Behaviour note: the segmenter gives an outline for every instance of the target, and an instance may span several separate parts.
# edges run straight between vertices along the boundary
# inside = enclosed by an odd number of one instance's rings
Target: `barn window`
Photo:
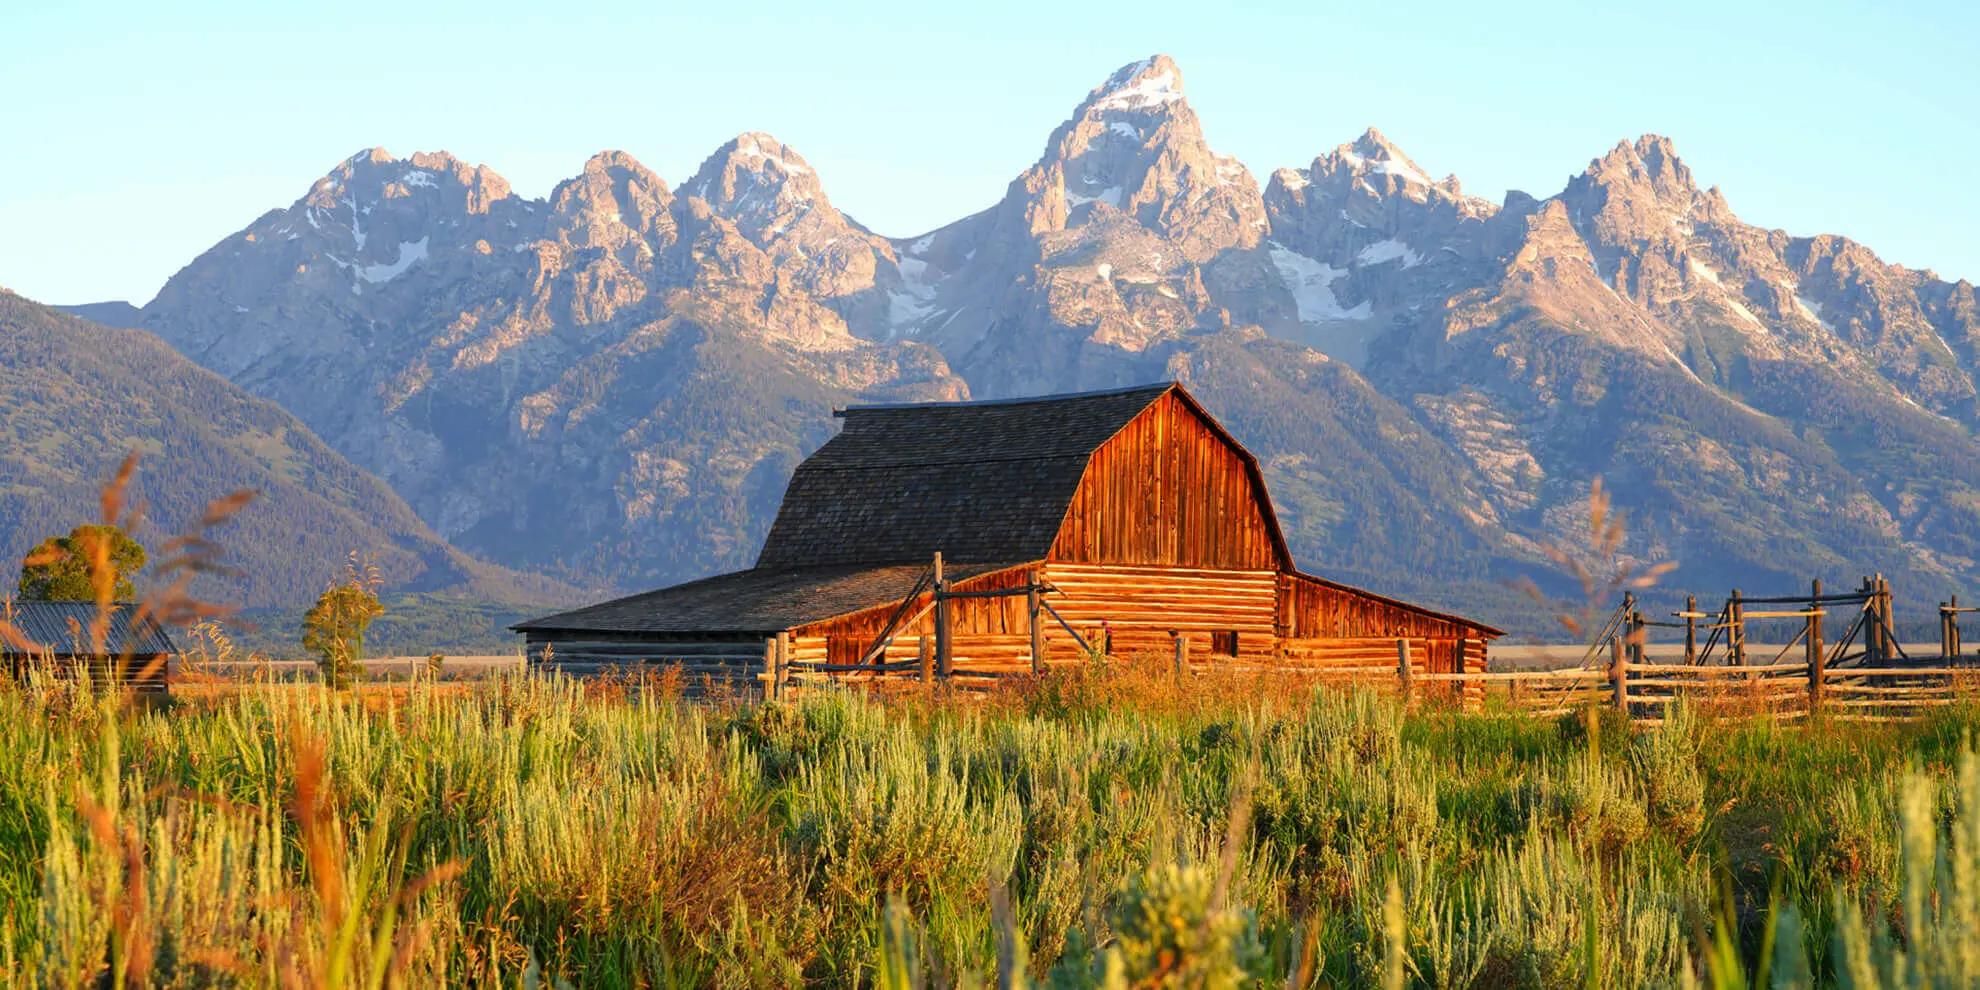
[[[1214,654],[1229,657],[1236,657],[1238,653],[1238,633],[1234,630],[1226,631],[1213,631],[1211,647]]]

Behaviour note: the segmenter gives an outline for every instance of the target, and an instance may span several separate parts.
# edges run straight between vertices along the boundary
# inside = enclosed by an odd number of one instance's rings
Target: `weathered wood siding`
[[[1053,561],[1268,571],[1280,565],[1265,495],[1241,455],[1173,392],[1160,398],[1093,453],[1049,556]]]
[[[1279,574],[1278,634],[1285,639],[1348,638],[1380,638],[1455,639],[1482,635],[1475,627],[1391,603],[1361,592],[1336,587],[1302,574]]]

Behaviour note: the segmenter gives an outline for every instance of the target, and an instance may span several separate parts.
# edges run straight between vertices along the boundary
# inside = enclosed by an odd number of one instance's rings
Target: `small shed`
[[[801,666],[851,677],[919,659],[931,642],[956,673],[1009,673],[1076,661],[1088,654],[1170,653],[1180,637],[1193,663],[1354,667],[1397,663],[1400,640],[1408,640],[1414,669],[1437,673],[1483,670],[1487,642],[1501,631],[1475,621],[1347,586],[1299,571],[1287,549],[1257,461],[1180,385],[1173,382],[1109,391],[1013,400],[858,406],[842,410],[843,430],[798,467],[755,567],[520,623],[531,659],[576,674],[644,664],[680,663],[686,671],[755,683],[766,670]],[[937,579],[949,595],[933,608]]]
[[[81,663],[93,674],[148,688],[164,688],[170,662],[178,651],[166,629],[134,603],[113,603],[101,651],[94,646],[92,629],[100,614],[96,603],[72,601],[27,601],[0,604],[0,620],[11,625],[16,636],[0,636],[0,666],[17,676],[32,663],[48,663],[62,673]]]

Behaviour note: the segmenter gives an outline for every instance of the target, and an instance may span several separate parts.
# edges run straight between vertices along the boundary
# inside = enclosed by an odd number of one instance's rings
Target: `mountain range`
[[[1620,142],[1546,199],[1515,191],[1492,203],[1425,169],[1376,130],[1263,179],[1207,145],[1174,61],[1158,55],[1120,68],[1083,98],[996,204],[919,237],[882,237],[834,207],[816,170],[794,149],[758,132],[732,139],[675,187],[621,152],[601,152],[541,201],[518,196],[498,174],[440,153],[361,152],[189,263],[142,309],[106,302],[77,313],[146,332],[250,394],[277,403],[338,454],[381,480],[437,538],[469,558],[575,585],[644,588],[750,564],[794,465],[832,433],[831,408],[857,402],[1012,397],[1178,378],[1262,459],[1295,554],[1312,570],[1528,628],[1502,582],[1546,569],[1543,547],[1572,542],[1598,476],[1631,514],[1630,554],[1682,562],[1671,581],[1705,591],[1777,589],[1883,571],[1911,601],[1937,600],[1980,570],[1980,450],[1973,442],[1980,315],[1973,284],[1891,264],[1843,236],[1797,237],[1742,222],[1718,188],[1701,188],[1665,137]]]

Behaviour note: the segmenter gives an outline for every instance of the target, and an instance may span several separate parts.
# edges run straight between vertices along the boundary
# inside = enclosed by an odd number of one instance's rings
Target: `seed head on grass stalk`
[[[1627,531],[1623,513],[1612,506],[1612,496],[1599,476],[1593,480],[1587,502],[1588,519],[1582,547],[1570,548],[1544,543],[1540,550],[1578,584],[1581,595],[1580,602],[1567,602],[1551,598],[1528,577],[1520,578],[1514,585],[1542,606],[1556,610],[1555,616],[1574,637],[1591,635],[1599,618],[1623,591],[1653,588],[1663,576],[1678,567],[1677,561],[1664,561],[1645,567],[1621,554]]]

